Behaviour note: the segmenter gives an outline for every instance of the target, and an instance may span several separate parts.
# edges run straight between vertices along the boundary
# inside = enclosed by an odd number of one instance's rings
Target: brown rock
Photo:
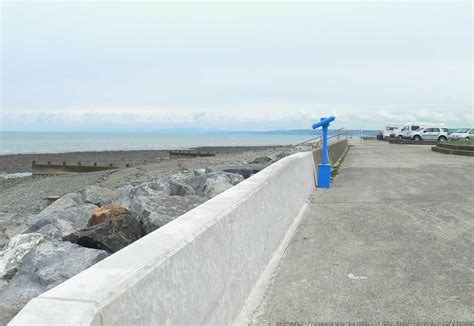
[[[111,221],[115,219],[119,216],[123,214],[130,213],[127,207],[123,205],[119,204],[112,204],[101,207],[93,209],[92,216],[88,219],[87,227],[90,227],[106,221]]]

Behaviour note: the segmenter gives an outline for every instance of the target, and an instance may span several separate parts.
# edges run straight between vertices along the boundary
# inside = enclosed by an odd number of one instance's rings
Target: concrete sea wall
[[[348,143],[347,139],[342,139],[344,140],[338,140],[332,144],[328,145],[328,161],[330,164],[334,164],[343,154],[347,148],[348,147]],[[320,148],[313,151],[313,156],[316,167],[316,179],[317,177],[317,164],[321,162],[322,162],[322,148]]]
[[[328,160],[330,164],[334,164],[342,155],[346,149],[348,145],[348,143],[346,139],[342,139],[344,140],[339,140],[333,143],[328,146]],[[316,164],[321,162],[322,160],[322,148],[320,148],[313,151],[314,160]]]
[[[65,282],[34,299],[11,321],[10,325],[38,324],[57,325],[73,324],[82,325],[109,325],[214,324],[223,325],[232,324],[289,227],[314,189],[316,177],[315,162],[316,153],[306,152],[285,157],[262,171],[153,232]],[[329,148],[330,158],[335,161],[348,144],[345,140],[332,144]]]

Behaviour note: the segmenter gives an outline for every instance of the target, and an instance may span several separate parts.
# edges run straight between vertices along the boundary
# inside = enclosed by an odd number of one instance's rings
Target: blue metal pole
[[[323,150],[322,157],[322,164],[327,164],[327,139],[328,125],[326,124],[322,126],[323,136],[323,145],[322,152]]]
[[[321,118],[319,122],[315,122],[312,126],[313,130],[314,129],[321,127],[323,132],[322,163],[318,165],[317,186],[320,188],[330,188],[331,166],[328,162],[327,152],[328,130],[329,123],[335,120],[335,116],[331,116],[327,118]]]

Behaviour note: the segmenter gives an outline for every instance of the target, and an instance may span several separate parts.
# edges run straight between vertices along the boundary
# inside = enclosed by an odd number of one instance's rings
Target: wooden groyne
[[[202,151],[190,150],[171,150],[169,153],[169,157],[172,158],[183,158],[202,157],[211,157],[216,155],[217,154],[208,151],[206,152]]]
[[[32,163],[32,175],[58,175],[76,173],[83,173],[119,169],[111,163],[107,166],[100,166],[95,163],[92,165],[83,165],[79,162],[75,165],[67,165],[65,161],[63,164],[51,164],[50,160],[47,164],[37,164],[34,160]]]

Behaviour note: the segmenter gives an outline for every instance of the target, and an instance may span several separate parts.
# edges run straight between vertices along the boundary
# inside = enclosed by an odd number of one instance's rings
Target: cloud
[[[232,130],[257,130],[310,128],[312,122],[324,116],[336,115],[336,122],[332,125],[337,128],[344,127],[350,129],[381,129],[385,123],[403,124],[409,122],[424,122],[443,123],[448,127],[468,127],[473,125],[473,106],[458,110],[435,108],[392,108],[380,109],[376,108],[342,107],[333,109],[323,106],[316,108],[301,107],[296,110],[287,105],[261,106],[257,107],[235,107],[225,110],[215,108],[205,111],[188,108],[144,109],[114,110],[110,109],[82,110],[76,110],[72,112],[50,111],[37,112],[33,111],[5,112],[2,116],[2,130],[131,130],[153,130],[167,128],[206,128]]]
[[[198,4],[153,2],[114,3],[113,10],[103,2],[39,3],[10,1],[2,7],[8,14],[3,15],[1,126],[1,130],[147,130],[161,128],[209,128],[254,130],[308,128],[313,121],[330,114],[337,115],[335,126],[352,128],[379,129],[387,122],[400,124],[410,121],[444,122],[448,126],[472,126],[472,4],[468,2],[433,3],[315,2]]]

